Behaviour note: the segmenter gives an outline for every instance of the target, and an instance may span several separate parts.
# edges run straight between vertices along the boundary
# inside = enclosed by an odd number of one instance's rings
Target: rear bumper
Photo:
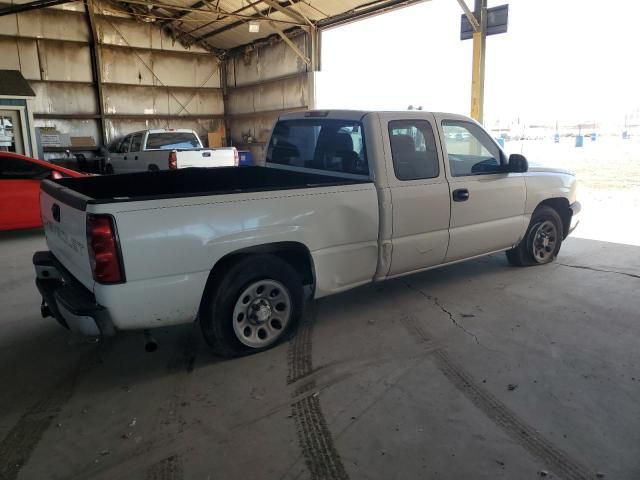
[[[49,251],[43,251],[34,253],[33,262],[36,273],[36,285],[43,299],[43,305],[42,312],[43,316],[53,316],[62,325],[77,333],[89,336],[111,336],[115,334],[115,329],[107,313],[106,309],[97,303],[94,295],[68,272]]]
[[[580,215],[582,208],[580,202],[577,201],[570,205],[571,212],[572,212],[569,230],[568,229],[568,234],[572,233],[580,222]]]

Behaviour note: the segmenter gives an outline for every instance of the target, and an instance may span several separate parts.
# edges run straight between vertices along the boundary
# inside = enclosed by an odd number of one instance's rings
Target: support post
[[[484,91],[485,69],[486,37],[487,15],[487,0],[475,0],[475,4],[474,15],[480,27],[478,31],[474,31],[473,36],[472,84],[471,89],[471,117],[480,123],[484,122],[483,121]]]
[[[97,99],[100,128],[102,139],[102,144],[106,146],[108,139],[104,107],[103,83],[102,78],[102,65],[100,45],[97,30],[93,0],[85,0],[85,6],[87,14],[87,19],[91,35],[90,48],[92,67]]]
[[[228,63],[236,61],[230,56],[226,56],[220,59],[219,68],[221,85],[223,94],[223,123],[225,131],[224,142],[224,146],[232,146],[231,138],[229,116],[229,103],[228,99],[229,95],[228,76]]]

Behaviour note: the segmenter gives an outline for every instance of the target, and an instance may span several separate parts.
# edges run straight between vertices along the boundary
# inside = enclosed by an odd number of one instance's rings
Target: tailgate
[[[89,255],[87,249],[86,224],[86,216],[85,207],[79,201],[74,207],[65,202],[57,192],[62,191],[71,192],[67,189],[61,189],[58,185],[44,181],[40,196],[40,207],[48,248],[63,266],[88,289],[93,290],[94,281],[91,270]]]
[[[235,158],[233,148],[217,150],[207,149],[191,151],[177,151],[177,158],[178,168],[199,167],[210,167],[235,166]]]

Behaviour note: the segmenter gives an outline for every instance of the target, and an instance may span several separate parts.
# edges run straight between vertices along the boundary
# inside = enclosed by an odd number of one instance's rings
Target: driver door
[[[41,222],[39,202],[40,183],[43,178],[47,178],[52,170],[38,164],[21,159],[0,156],[0,230],[9,230],[21,228],[31,228],[40,226]]]
[[[504,168],[507,162],[506,157],[497,144],[477,123],[464,119],[449,118],[439,114],[438,123],[443,146],[450,191],[451,216],[449,230],[450,238],[445,262],[451,262],[509,248],[519,242],[523,229],[525,220],[524,213],[526,197],[526,189],[523,173],[507,173]]]

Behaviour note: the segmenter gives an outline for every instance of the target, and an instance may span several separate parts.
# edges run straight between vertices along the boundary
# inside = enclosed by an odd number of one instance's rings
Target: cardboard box
[[[224,136],[222,132],[218,131],[216,132],[209,132],[208,135],[208,146],[211,148],[216,148],[221,147],[223,146]]]
[[[96,145],[94,138],[90,136],[86,136],[88,137],[70,137],[70,140],[71,146],[76,147],[95,147]]]

